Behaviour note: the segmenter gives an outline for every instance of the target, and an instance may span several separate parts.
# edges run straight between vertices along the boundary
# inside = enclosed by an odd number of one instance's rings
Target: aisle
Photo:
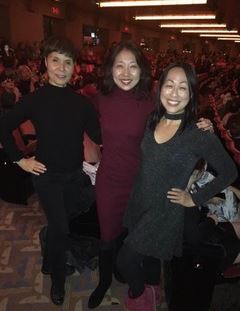
[[[38,235],[40,229],[46,222],[38,201],[35,195],[29,199],[28,206],[17,205],[4,202],[0,200],[0,311],[54,311],[58,310],[71,311],[88,311],[87,302],[90,294],[97,284],[98,274],[98,270],[92,271],[86,267],[84,271],[81,275],[77,272],[73,275],[67,278],[66,285],[66,296],[64,304],[61,308],[52,304],[49,298],[50,284],[50,280],[49,276],[44,276],[40,271],[41,264],[40,247]],[[127,290],[126,285],[121,284],[114,280],[111,288],[108,292],[102,304],[97,310],[118,311],[123,311],[123,306],[122,300]],[[164,303],[158,310],[167,311],[166,304]]]

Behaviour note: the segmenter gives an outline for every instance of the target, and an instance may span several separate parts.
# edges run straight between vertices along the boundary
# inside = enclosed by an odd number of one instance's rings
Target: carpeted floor
[[[20,205],[8,203],[0,199],[0,311],[54,311],[58,310],[71,311],[88,311],[87,304],[89,295],[96,286],[98,281],[98,273],[97,269],[93,271],[86,267],[80,275],[77,271],[72,275],[66,279],[66,295],[64,304],[61,308],[52,304],[49,297],[50,285],[50,277],[44,275],[40,272],[41,264],[41,254],[39,238],[39,233],[46,221],[36,196],[34,194],[29,200],[27,205]],[[212,302],[211,311],[236,311],[240,310],[239,301],[239,281],[231,284],[222,284],[215,286],[215,290]],[[123,299],[127,291],[127,286],[119,283],[113,279],[113,283],[101,305],[95,310],[120,311],[124,310],[123,303]],[[169,311],[165,299],[163,289],[162,305],[156,310],[160,311]]]
[[[52,304],[49,297],[50,285],[50,280],[49,276],[45,276],[40,272],[41,264],[41,256],[39,238],[39,231],[46,221],[35,195],[30,198],[27,206],[23,205],[10,204],[0,200],[0,311],[53,311],[57,310],[76,311],[84,311],[88,310],[87,305],[88,298],[91,292],[96,286],[98,278],[98,273],[97,269],[93,271],[87,268],[80,274],[77,272],[73,275],[67,278],[66,285],[66,296],[64,304],[61,308]],[[121,284],[114,280],[112,286],[101,305],[97,310],[118,311],[123,311],[123,298],[127,290],[126,285]],[[167,311],[168,309],[163,296],[163,302],[158,310]]]

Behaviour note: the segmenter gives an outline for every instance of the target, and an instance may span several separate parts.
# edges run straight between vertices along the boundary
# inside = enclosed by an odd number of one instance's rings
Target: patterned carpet
[[[40,272],[41,264],[41,253],[38,233],[46,221],[35,194],[29,200],[27,206],[8,203],[0,199],[0,311],[53,311],[57,310],[80,311],[84,311],[88,310],[87,305],[88,297],[97,284],[98,276],[98,270],[93,271],[87,268],[80,274],[76,272],[66,280],[66,295],[63,307],[58,307],[52,304],[49,297],[50,285],[50,277],[44,275]],[[121,284],[114,280],[112,286],[101,305],[97,310],[119,311],[123,311],[123,297],[125,296],[127,289],[126,285]],[[160,311],[167,311],[168,309],[165,302],[159,308]]]
[[[39,237],[40,229],[46,224],[46,220],[35,194],[29,198],[27,205],[19,205],[6,202],[0,199],[0,311],[54,311],[58,310],[71,311],[88,311],[87,304],[89,295],[96,286],[98,282],[98,273],[97,269],[93,271],[88,268],[84,269],[81,274],[77,271],[66,280],[66,292],[65,301],[62,307],[58,307],[52,304],[49,297],[50,287],[50,277],[42,274],[40,270],[42,261]],[[239,300],[240,283],[238,281],[230,284],[220,284],[216,286],[212,300],[211,311],[240,311]],[[119,283],[114,279],[111,287],[108,291],[105,298],[100,306],[95,310],[120,311],[124,310],[123,301],[127,291],[127,286]],[[157,310],[160,311],[169,311],[165,301],[164,290],[162,290],[162,303]]]

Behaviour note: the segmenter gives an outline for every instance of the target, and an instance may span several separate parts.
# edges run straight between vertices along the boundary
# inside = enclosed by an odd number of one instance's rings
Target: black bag
[[[86,266],[87,267],[94,271],[97,268],[98,264],[99,242],[98,238],[88,236],[70,235],[70,249],[67,253],[67,263],[72,266],[81,274]],[[42,257],[44,257],[46,238],[47,230],[47,226],[44,226],[40,231],[39,236],[41,248],[41,253]]]
[[[67,258],[67,262],[73,266],[74,266],[76,270],[81,274],[86,266],[92,270],[94,270],[97,268],[98,264],[99,244],[99,240],[93,237],[83,236],[80,237],[71,239],[71,247],[69,252],[68,250]]]
[[[87,212],[88,212],[95,201],[96,200],[95,187],[96,186],[92,185],[91,181],[88,175],[81,169],[80,169],[72,176],[71,181],[74,185],[77,190],[76,196],[77,198],[77,209],[73,215],[70,215],[71,218],[75,218],[77,216],[82,212],[86,213]]]

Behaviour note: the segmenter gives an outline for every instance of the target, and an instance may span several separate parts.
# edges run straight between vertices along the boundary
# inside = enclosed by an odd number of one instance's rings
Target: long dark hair
[[[137,63],[141,70],[139,83],[135,87],[137,98],[141,99],[150,96],[152,85],[151,69],[148,61],[143,53],[140,48],[131,41],[124,41],[115,45],[109,52],[103,65],[103,78],[101,86],[101,90],[102,94],[106,95],[110,93],[115,85],[112,74],[112,70],[114,62],[118,54],[123,50],[127,50],[133,53],[136,59]]]
[[[196,120],[197,116],[198,91],[196,72],[192,66],[188,63],[181,62],[177,62],[169,65],[165,68],[160,78],[156,96],[156,102],[155,109],[151,116],[149,120],[149,125],[150,129],[155,130],[156,126],[165,113],[165,109],[160,99],[162,86],[166,80],[168,74],[170,70],[177,67],[183,69],[185,73],[186,77],[188,81],[190,99],[188,104],[185,108],[185,113],[180,128],[180,132],[182,132],[186,126],[186,125],[191,123],[191,122]]]

